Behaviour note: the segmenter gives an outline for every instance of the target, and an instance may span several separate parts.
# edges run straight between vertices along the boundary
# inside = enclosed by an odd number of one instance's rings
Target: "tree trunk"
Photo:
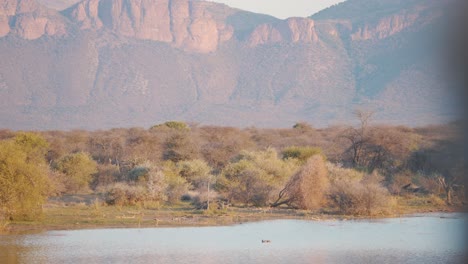
[[[452,192],[451,188],[447,188],[446,191],[446,201],[448,205],[452,205]]]
[[[269,206],[273,207],[277,207],[281,205],[290,203],[291,201],[291,199],[286,200],[282,201],[279,201],[279,198],[278,200],[274,202],[274,203]]]

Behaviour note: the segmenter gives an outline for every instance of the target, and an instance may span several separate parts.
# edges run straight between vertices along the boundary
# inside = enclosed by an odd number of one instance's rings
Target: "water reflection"
[[[451,214],[449,215],[433,215],[372,221],[313,221],[283,220],[244,224],[235,226],[221,227],[138,229],[109,229],[66,231],[54,231],[36,235],[0,236],[0,263],[463,263],[462,255],[466,249],[462,230],[467,220],[467,214]],[[261,243],[261,239],[270,239],[272,243]]]

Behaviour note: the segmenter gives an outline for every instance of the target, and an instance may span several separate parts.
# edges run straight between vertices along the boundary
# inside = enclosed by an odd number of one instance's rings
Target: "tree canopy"
[[[87,153],[81,152],[70,154],[62,158],[56,163],[55,168],[66,176],[65,183],[67,191],[74,192],[75,193],[88,187],[92,179],[92,175],[97,172],[97,164]]]
[[[42,205],[45,201],[50,191],[50,183],[48,177],[49,167],[45,160],[48,144],[43,138],[35,134],[29,133],[20,133],[13,139],[0,141],[0,215],[8,219],[32,219],[38,217],[42,211]]]

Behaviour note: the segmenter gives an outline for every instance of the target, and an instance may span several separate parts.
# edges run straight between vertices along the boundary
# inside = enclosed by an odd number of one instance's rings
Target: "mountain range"
[[[137,126],[146,127],[169,120],[177,120],[207,124],[232,126],[287,127],[301,120],[317,127],[350,122],[354,109],[365,108],[375,112],[374,118],[379,122],[414,126],[447,122],[457,118],[456,95],[448,89],[441,61],[447,17],[455,0],[348,0],[305,18],[293,17],[285,20],[232,8],[223,4],[192,0],[0,0],[0,128],[19,129],[99,129]]]

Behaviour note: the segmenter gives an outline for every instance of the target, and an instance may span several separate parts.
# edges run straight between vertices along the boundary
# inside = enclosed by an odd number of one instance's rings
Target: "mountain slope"
[[[318,13],[310,18],[292,18],[283,20],[230,8],[224,5],[209,2],[181,0],[84,0],[62,11],[51,10],[32,0],[4,0],[0,7],[0,56],[0,127],[18,129],[61,129],[82,128],[93,129],[115,127],[146,126],[172,119],[184,120],[209,124],[244,126],[289,126],[298,121],[309,121],[317,127],[349,120],[354,108],[363,106],[376,110],[379,121],[416,125],[446,121],[457,117],[451,94],[444,90],[445,83],[437,75],[438,28],[444,19],[444,9],[450,2],[413,0],[409,2],[381,0],[364,16],[359,16],[368,0],[351,0]],[[27,23],[17,22],[27,18],[34,18]]]

